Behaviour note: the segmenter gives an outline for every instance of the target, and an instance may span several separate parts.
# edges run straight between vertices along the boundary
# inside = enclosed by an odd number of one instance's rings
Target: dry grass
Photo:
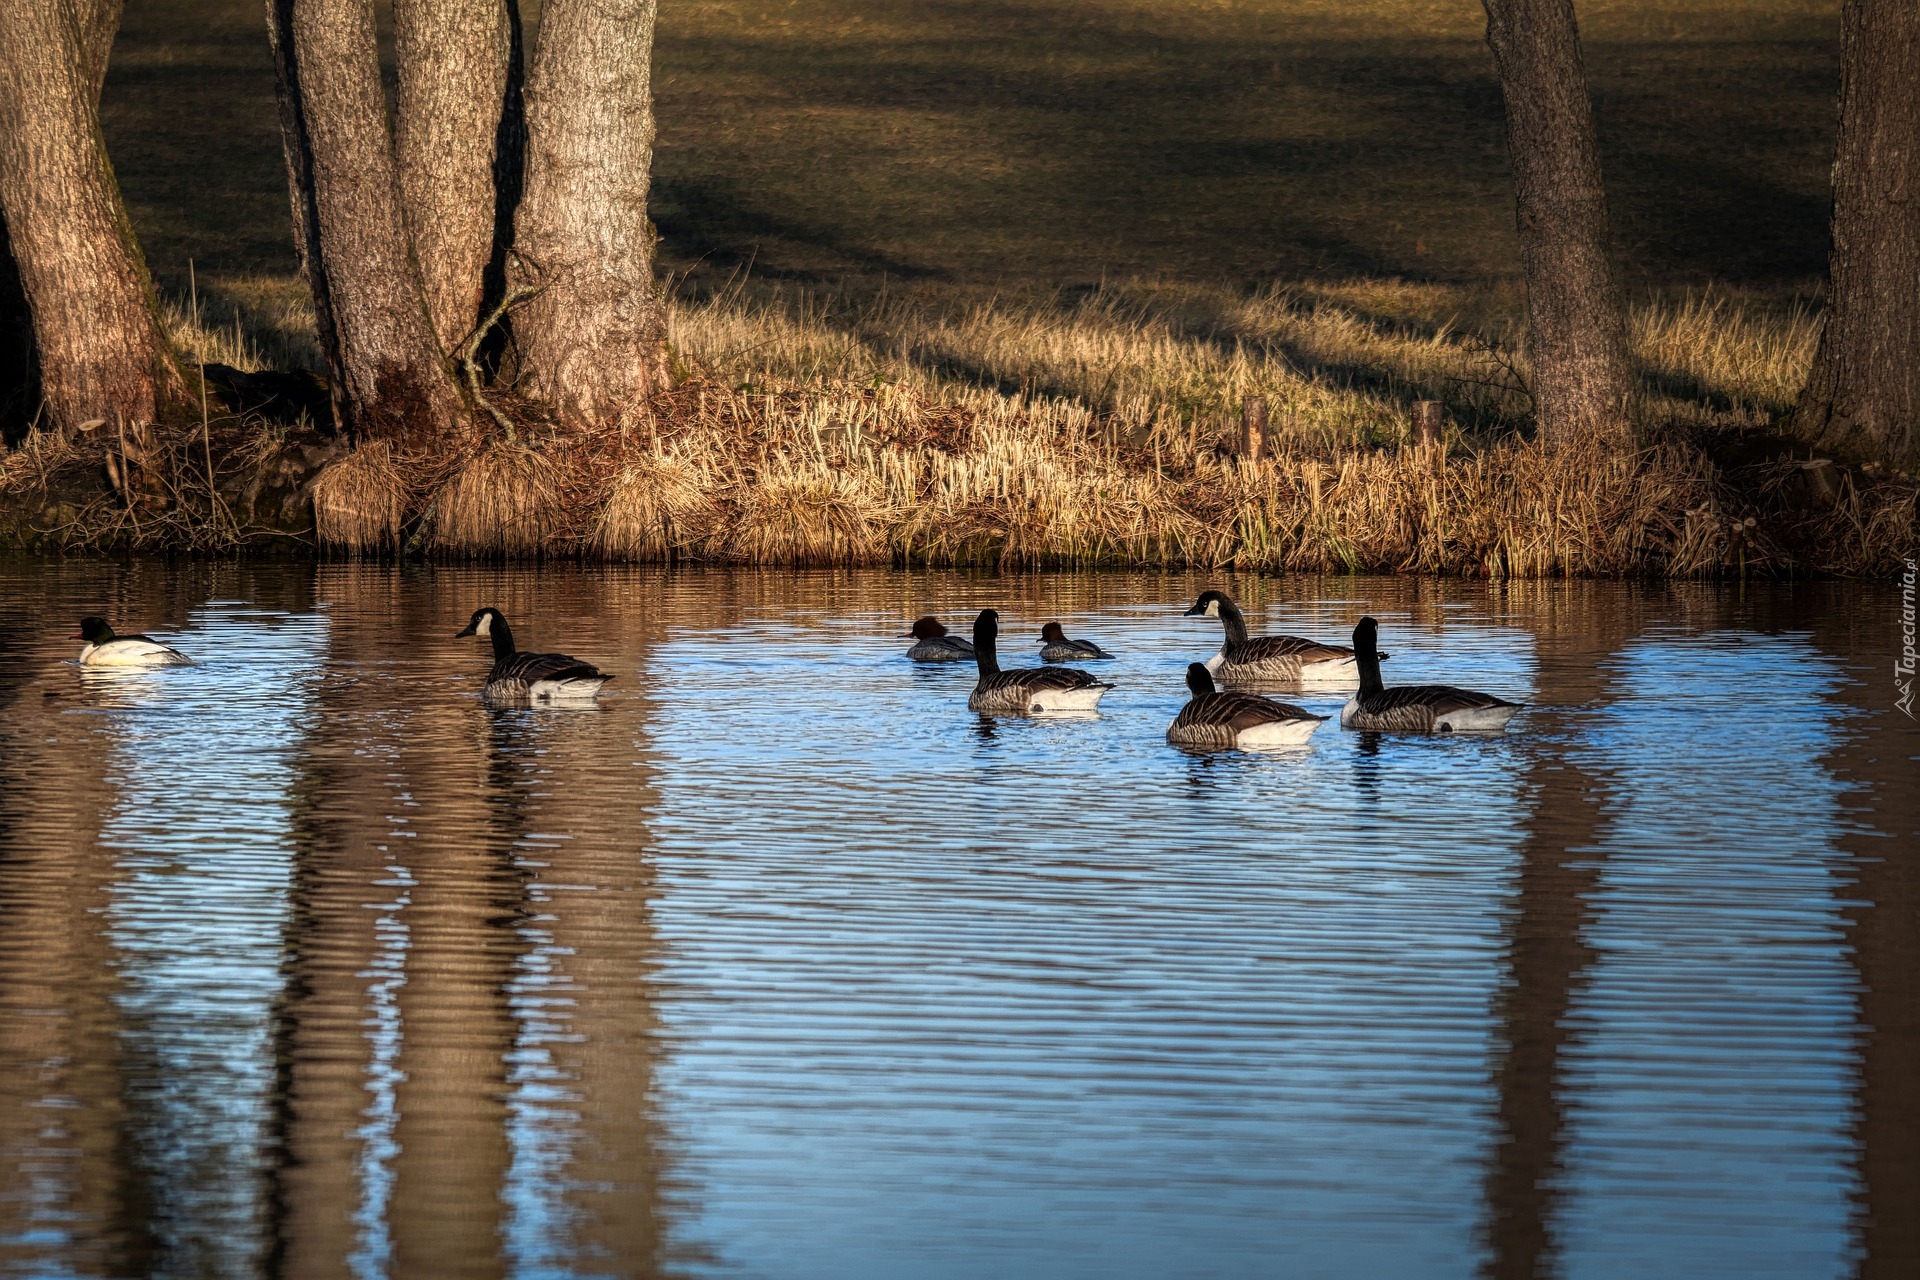
[[[433,498],[436,545],[468,554],[519,556],[543,552],[559,528],[563,509],[561,494],[564,456],[506,443],[494,443],[470,456]]]
[[[1068,295],[961,296],[955,289],[836,295],[770,286],[679,299],[672,308],[671,337],[687,380],[621,432],[485,441],[471,457],[403,459],[376,445],[333,464],[312,485],[320,544],[352,553],[390,553],[411,521],[437,553],[818,565],[894,563],[1015,566],[1187,565],[1255,570],[1390,571],[1519,577],[1892,571],[1914,548],[1914,486],[1909,478],[1858,473],[1813,505],[1791,460],[1727,470],[1712,459],[1747,452],[1802,379],[1817,328],[1810,315],[1713,293],[1645,304],[1632,317],[1651,449],[1629,455],[1549,456],[1524,439],[1526,367],[1504,302],[1439,285],[1357,280],[1254,291],[1135,283]],[[1253,463],[1235,456],[1237,407],[1252,394],[1272,404],[1271,457]],[[1444,455],[1405,444],[1409,404],[1421,398],[1443,399],[1453,421]],[[72,461],[39,432],[3,473],[19,484]]]
[[[409,502],[410,486],[389,445],[378,441],[357,450],[323,470],[311,484],[317,537],[321,545],[355,553],[377,553],[398,547],[402,523]]]

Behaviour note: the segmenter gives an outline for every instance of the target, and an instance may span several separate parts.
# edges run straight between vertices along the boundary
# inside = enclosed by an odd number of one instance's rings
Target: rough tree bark
[[[1790,423],[1794,433],[1816,447],[1850,460],[1873,461],[1920,470],[1920,7],[1911,0],[1847,0],[1843,12],[1840,118],[1834,167],[1829,296],[1825,324],[1806,386]]]
[[[421,270],[429,310],[442,350],[452,350],[480,320],[484,272],[493,255],[495,223],[494,159],[507,88],[510,13],[504,0],[394,0],[397,82],[395,139],[405,220]]]
[[[1541,440],[1555,447],[1591,440],[1632,444],[1631,389],[1623,308],[1609,252],[1609,228],[1593,118],[1581,57],[1573,0],[1484,0],[1488,43],[1494,55],[1505,103],[1523,270],[1528,293],[1529,351],[1536,422]]]
[[[564,424],[581,427],[609,421],[666,382],[663,308],[653,269],[655,234],[646,212],[654,132],[650,85],[650,62],[656,5],[653,0],[548,0],[541,13],[527,93],[527,155],[524,196],[517,216],[514,250],[516,283],[539,289],[515,315],[514,326],[523,390]]]
[[[113,45],[124,13],[126,0],[77,0],[76,11],[83,58],[90,73],[96,105],[103,85]]]
[[[269,0],[268,13],[282,79],[283,125],[297,237],[323,319],[322,338],[330,342],[336,411],[356,437],[428,447],[466,415],[457,385],[435,337],[417,261],[410,250],[378,61],[372,0]]]
[[[295,249],[314,304],[318,344],[327,365],[334,429],[345,430],[348,411],[344,399],[345,378],[340,361],[340,344],[325,273],[318,260],[319,214],[314,195],[312,155],[301,108],[301,86],[292,30],[292,0],[265,0],[269,39],[276,72],[276,100],[291,207],[291,220]]]
[[[0,197],[19,280],[29,308],[41,388],[49,421],[65,428],[96,417],[150,423],[169,400],[185,400],[186,386],[160,318],[158,302],[105,150],[96,101],[117,14],[116,3],[78,4],[70,0],[15,0],[0,10]]]

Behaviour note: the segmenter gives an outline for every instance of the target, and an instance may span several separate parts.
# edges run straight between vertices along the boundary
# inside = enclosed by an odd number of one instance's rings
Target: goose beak
[[[1183,616],[1197,616],[1204,615],[1205,611],[1201,605],[1197,604],[1184,611]]]
[[[455,634],[454,638],[462,638],[476,635],[477,633],[472,623],[470,623],[464,628]]]

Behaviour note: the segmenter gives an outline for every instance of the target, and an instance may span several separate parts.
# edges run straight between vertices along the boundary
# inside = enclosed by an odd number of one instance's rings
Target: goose
[[[1040,655],[1044,662],[1111,659],[1115,656],[1100,648],[1096,643],[1084,640],[1068,639],[1060,623],[1050,621],[1043,625],[1039,643],[1043,646]]]
[[[487,637],[492,641],[494,662],[483,691],[490,698],[529,698],[545,701],[569,701],[593,698],[604,683],[613,678],[589,664],[565,654],[518,652],[505,616],[495,607],[481,607],[474,612],[467,626],[456,634],[456,638],[472,636]]]
[[[1212,675],[1225,684],[1288,681],[1324,686],[1339,686],[1356,682],[1358,674],[1352,649],[1292,636],[1249,637],[1242,611],[1227,594],[1213,589],[1203,592],[1184,616],[1211,616],[1221,618],[1226,635],[1221,650],[1205,664]]]
[[[193,660],[180,652],[145,635],[117,636],[103,617],[89,616],[82,619],[79,632],[70,637],[86,640],[78,660],[80,664],[91,666],[137,666],[141,667],[191,665]]]
[[[1192,696],[1170,724],[1165,737],[1175,745],[1201,748],[1250,750],[1303,744],[1328,717],[1315,715],[1293,705],[1242,692],[1219,692],[1205,663],[1193,663],[1188,666],[1187,686]]]
[[[975,657],[973,645],[966,639],[949,635],[946,627],[930,614],[917,620],[906,635],[916,640],[905,655],[915,662],[937,663],[942,662],[969,661]]]
[[[980,678],[967,703],[970,710],[987,714],[1020,715],[1064,711],[1091,711],[1112,685],[1098,681],[1088,673],[1076,669],[1053,666],[1001,671],[997,661],[998,613],[990,608],[981,612],[974,623],[973,645]]]
[[[1372,617],[1362,617],[1354,632],[1354,648],[1360,675],[1360,690],[1344,705],[1340,720],[1344,729],[1430,733],[1503,730],[1521,705],[1480,692],[1439,685],[1383,687],[1376,652],[1378,624]]]

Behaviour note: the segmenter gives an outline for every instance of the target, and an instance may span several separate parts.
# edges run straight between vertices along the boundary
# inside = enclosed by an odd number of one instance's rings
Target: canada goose
[[[1372,617],[1362,617],[1354,632],[1354,648],[1360,675],[1360,689],[1342,708],[1341,726],[1357,730],[1438,733],[1503,730],[1521,705],[1485,693],[1438,685],[1383,687],[1376,654],[1378,624]]]
[[[1221,650],[1205,664],[1212,675],[1225,684],[1291,681],[1320,686],[1342,686],[1354,683],[1358,677],[1352,649],[1292,636],[1249,637],[1242,611],[1227,594],[1213,589],[1203,592],[1184,616],[1213,616],[1221,619],[1226,634]]]
[[[1067,638],[1060,623],[1050,621],[1043,625],[1039,643],[1043,646],[1040,655],[1043,661],[1054,662],[1086,660],[1111,659],[1115,656],[1103,650],[1094,642]]]
[[[529,698],[545,701],[575,701],[593,698],[603,684],[612,678],[591,665],[564,654],[517,652],[506,618],[496,607],[482,607],[474,612],[467,626],[456,634],[456,638],[471,636],[490,637],[495,659],[483,691],[489,698]]]
[[[1052,712],[1093,710],[1111,684],[1100,682],[1084,671],[1062,667],[1040,667],[1003,671],[999,668],[996,649],[998,613],[988,608],[980,613],[974,624],[973,645],[980,678],[967,703],[970,710],[989,714],[1018,715]]]
[[[906,635],[915,639],[916,643],[909,648],[907,655],[912,661],[933,663],[942,662],[969,661],[974,658],[974,646],[966,639],[949,635],[946,627],[930,614],[917,620]]]
[[[1246,750],[1303,744],[1327,717],[1314,715],[1298,707],[1248,693],[1217,691],[1210,672],[1203,663],[1193,663],[1188,666],[1187,684],[1192,696],[1171,723],[1166,735],[1168,742],[1182,746],[1216,749],[1236,748]]]
[[[191,665],[193,660],[180,652],[145,635],[117,636],[103,617],[89,616],[82,619],[79,632],[70,637],[86,640],[78,660],[82,665],[141,667]]]

